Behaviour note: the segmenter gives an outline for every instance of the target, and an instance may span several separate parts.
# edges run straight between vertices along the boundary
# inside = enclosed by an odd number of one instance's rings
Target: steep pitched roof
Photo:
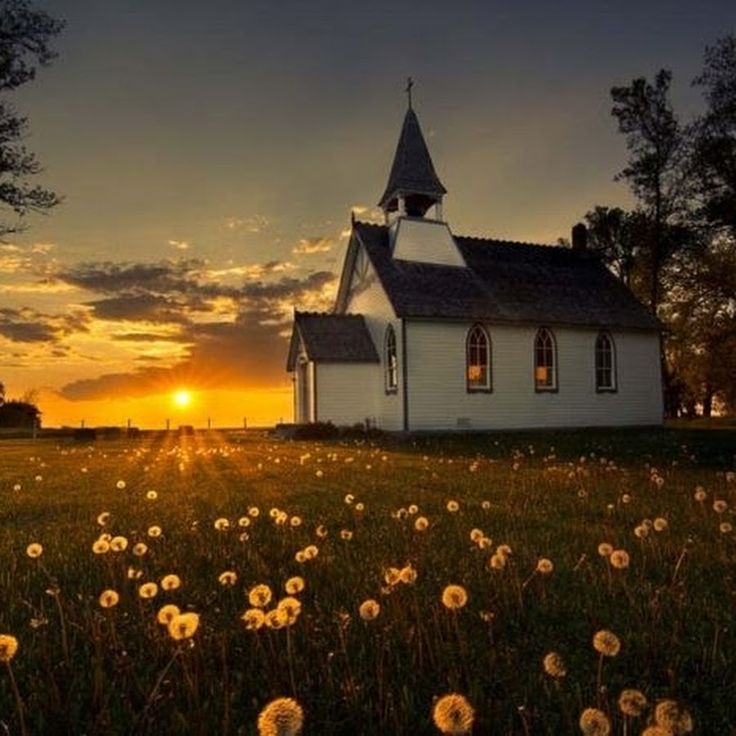
[[[619,280],[592,254],[559,247],[455,236],[455,240],[468,268],[397,260],[392,257],[387,226],[356,222],[353,235],[365,250],[398,317],[478,320],[495,322],[572,325],[648,329],[660,329],[661,325]],[[338,302],[337,311],[344,307]]]
[[[287,371],[293,371],[298,357],[298,344],[300,338],[311,361],[333,363],[353,362],[380,362],[378,354],[363,317],[359,315],[344,315],[303,312],[295,312],[294,324],[287,363]]]
[[[406,113],[385,192],[378,205],[384,209],[399,194],[420,194],[438,198],[447,192],[438,178],[416,115],[410,106]]]

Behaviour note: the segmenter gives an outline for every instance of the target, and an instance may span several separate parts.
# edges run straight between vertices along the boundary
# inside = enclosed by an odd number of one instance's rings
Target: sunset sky
[[[667,66],[674,72],[673,99],[683,119],[700,110],[699,92],[689,84],[701,67],[704,46],[736,30],[736,4],[731,0],[636,2],[370,2],[257,2],[250,0],[36,0],[35,5],[68,23],[55,45],[61,54],[54,64],[11,98],[30,121],[29,145],[46,169],[38,181],[64,195],[66,201],[46,217],[31,217],[26,231],[0,244],[0,377],[12,398],[35,389],[45,426],[131,423],[144,427],[183,424],[230,426],[268,424],[292,418],[291,390],[285,362],[292,309],[330,309],[347,240],[351,207],[361,218],[371,218],[386,181],[405,108],[404,80],[414,77],[414,101],[438,174],[448,190],[444,213],[454,233],[554,243],[595,204],[629,205],[626,188],[612,179],[625,163],[625,146],[610,115],[609,88]],[[190,389],[191,402],[174,402],[176,389]]]

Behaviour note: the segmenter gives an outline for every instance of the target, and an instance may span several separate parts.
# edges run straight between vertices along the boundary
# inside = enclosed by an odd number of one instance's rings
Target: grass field
[[[657,702],[675,700],[681,714],[656,734],[687,733],[689,712],[696,734],[736,735],[736,563],[734,454],[736,431],[727,429],[506,435],[399,442],[289,443],[258,436],[174,435],[83,445],[6,440],[0,445],[0,632],[17,640],[0,639],[0,728],[14,734],[254,734],[260,709],[276,696],[294,697],[304,709],[304,734],[438,734],[431,717],[434,700],[447,693],[463,694],[475,710],[473,734],[576,734],[584,709],[597,708],[611,721],[611,734],[639,735],[653,723]],[[618,699],[624,689],[639,689],[649,702],[639,716],[623,714]],[[156,618],[165,603],[200,616],[195,632],[192,617],[175,620],[171,630]],[[614,657],[599,653],[592,640],[599,631],[613,631],[621,645]],[[441,600],[448,584],[462,587],[446,600],[451,609]],[[261,584],[269,586],[273,600],[258,599]],[[593,715],[589,734],[606,734]],[[604,641],[597,646],[612,655],[616,642]]]

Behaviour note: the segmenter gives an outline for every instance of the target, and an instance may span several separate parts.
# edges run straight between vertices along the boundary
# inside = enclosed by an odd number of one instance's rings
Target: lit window
[[[612,338],[608,332],[600,332],[597,337],[595,345],[595,362],[596,390],[603,392],[616,390],[615,359],[615,352]]]
[[[466,383],[468,391],[487,391],[491,389],[490,340],[485,330],[479,324],[469,330],[466,341]]]
[[[386,330],[384,343],[385,387],[387,392],[396,392],[398,387],[398,378],[397,355],[396,336],[393,328],[390,324]]]
[[[534,346],[535,370],[534,374],[535,388],[538,391],[553,391],[557,389],[557,379],[555,345],[554,338],[551,332],[545,328],[541,328],[536,335]]]

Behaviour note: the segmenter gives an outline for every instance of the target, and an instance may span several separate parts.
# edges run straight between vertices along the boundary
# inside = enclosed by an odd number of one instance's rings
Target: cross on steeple
[[[407,81],[407,85],[405,90],[407,94],[408,102],[408,108],[412,110],[412,89],[414,82],[412,78],[408,76]]]

